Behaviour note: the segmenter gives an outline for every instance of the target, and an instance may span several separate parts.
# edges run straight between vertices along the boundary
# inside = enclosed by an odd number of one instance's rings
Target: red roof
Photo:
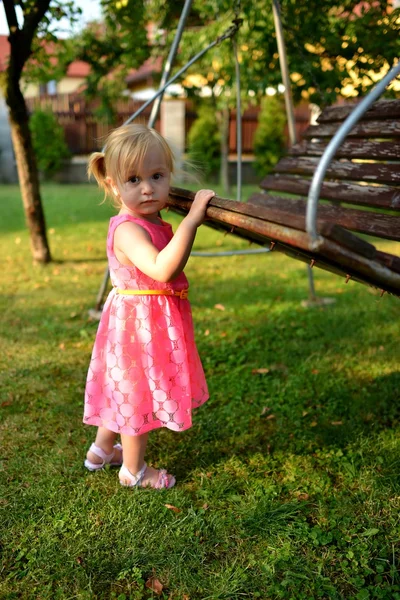
[[[6,70],[7,66],[8,59],[9,53],[9,47],[8,36],[4,35],[0,35],[0,72]]]
[[[73,61],[69,66],[65,77],[86,77],[90,70],[90,66],[86,63],[82,61]],[[10,53],[10,47],[7,35],[0,35],[0,72],[5,71],[7,67],[8,61],[8,57]]]
[[[150,77],[155,73],[160,73],[162,69],[162,60],[160,56],[156,58],[150,58],[145,61],[138,69],[132,69],[126,78],[126,83],[138,83],[146,80]]]

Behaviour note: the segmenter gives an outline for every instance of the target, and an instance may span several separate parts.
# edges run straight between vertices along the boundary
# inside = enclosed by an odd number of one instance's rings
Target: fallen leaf
[[[215,304],[214,308],[218,309],[219,310],[224,311],[225,309],[224,305],[220,304]]]
[[[262,416],[269,412],[272,409],[269,407],[265,406],[262,410],[261,414]]]
[[[59,345],[59,349],[63,350],[65,349],[65,345],[66,344],[62,343],[60,344]]]
[[[343,424],[343,421],[333,421],[332,420],[331,425],[338,426]]]
[[[18,246],[21,242],[21,239],[22,238],[18,237],[16,239],[15,237],[15,242]]]
[[[205,505],[204,503],[202,507],[205,511],[206,510],[210,507],[209,506],[206,502]]]
[[[319,374],[319,370],[317,369],[312,369],[311,373],[315,375],[318,374]]]
[[[252,372],[254,374],[265,374],[269,373],[269,369],[267,368],[261,368],[257,369],[253,369]]]
[[[308,500],[309,496],[307,493],[302,493],[298,495],[297,498],[300,501],[304,501]]]
[[[161,583],[157,578],[153,577],[151,577],[146,581],[145,586],[150,589],[159,596],[161,594],[163,589],[163,585]]]
[[[303,411],[302,416],[304,417],[308,415],[310,413],[307,411]]]
[[[207,329],[204,333],[205,336],[208,336],[210,333],[211,332]]]
[[[268,415],[267,418],[266,416],[267,420],[275,419],[275,415],[273,414]]]
[[[221,332],[220,335],[220,337],[226,337],[227,335],[227,333],[225,332]]]
[[[316,425],[319,424],[315,421],[314,421],[309,425],[312,427],[318,426]]]
[[[181,512],[181,509],[170,504],[165,504],[164,506],[169,509],[177,513]]]

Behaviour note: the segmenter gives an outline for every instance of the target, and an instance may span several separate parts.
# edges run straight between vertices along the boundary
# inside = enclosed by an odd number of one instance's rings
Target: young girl
[[[167,203],[173,164],[173,155],[166,141],[154,130],[142,125],[132,124],[115,130],[108,136],[104,153],[94,153],[90,158],[88,172],[118,205],[120,213],[110,219],[107,241],[107,252],[111,279],[113,286],[104,307],[97,334],[88,373],[85,397],[84,423],[97,426],[97,435],[87,454],[85,465],[89,470],[100,470],[105,464],[120,465],[119,480],[122,485],[132,487],[172,488],[176,479],[164,470],[157,470],[146,465],[144,459],[149,431],[162,427],[182,431],[191,427],[191,411],[209,399],[203,370],[195,344],[190,306],[188,299],[188,282],[183,271],[189,257],[198,226],[203,222],[208,202],[215,194],[210,190],[201,190],[196,194],[190,210],[173,235],[171,227],[158,216]],[[114,443],[119,432],[123,446]]]

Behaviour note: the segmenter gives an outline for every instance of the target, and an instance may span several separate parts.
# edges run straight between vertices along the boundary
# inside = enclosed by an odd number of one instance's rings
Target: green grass
[[[43,196],[54,262],[45,267],[32,266],[18,188],[0,186],[1,270],[1,390],[0,534],[2,558],[0,593],[1,599],[168,599],[172,600],[313,599],[400,599],[399,556],[400,461],[399,414],[399,300],[385,295],[382,300],[374,290],[321,271],[314,272],[318,295],[336,298],[331,308],[306,310],[300,304],[307,295],[307,273],[304,265],[279,254],[217,258],[191,258],[187,267],[199,351],[202,357],[212,398],[196,412],[193,429],[181,434],[160,430],[150,436],[148,460],[155,465],[166,467],[177,476],[178,486],[168,492],[121,489],[115,469],[91,474],[83,468],[83,458],[96,430],[82,425],[82,404],[86,373],[97,323],[88,319],[105,269],[105,239],[111,207],[98,205],[100,198],[95,186],[45,186]],[[249,247],[246,242],[202,226],[194,248],[200,251]],[[144,585],[153,576],[165,587],[159,597]],[[180,219],[169,212],[166,216],[175,226]],[[396,250],[392,243],[381,247]]]

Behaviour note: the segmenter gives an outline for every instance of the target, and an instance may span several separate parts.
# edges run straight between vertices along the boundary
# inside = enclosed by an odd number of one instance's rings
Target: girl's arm
[[[144,273],[159,282],[169,282],[174,280],[183,270],[188,260],[196,234],[198,228],[204,220],[208,202],[216,194],[210,190],[200,190],[195,197],[188,215],[183,219],[172,239],[164,249],[160,251],[152,244],[149,234],[139,225],[131,222],[122,223],[115,231],[114,240],[115,249],[120,251],[126,256],[128,260]]]

